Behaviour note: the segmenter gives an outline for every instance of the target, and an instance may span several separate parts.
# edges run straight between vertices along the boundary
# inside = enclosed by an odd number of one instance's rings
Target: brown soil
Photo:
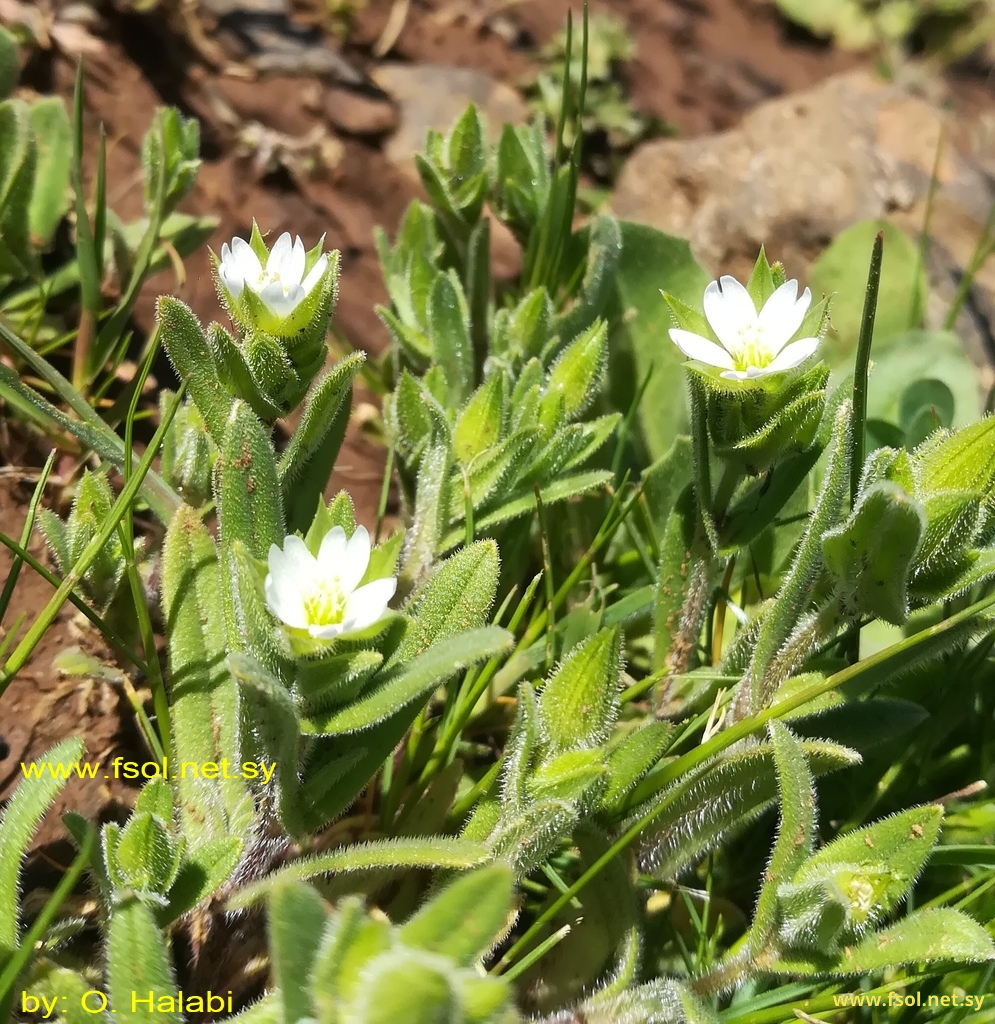
[[[108,173],[112,205],[125,220],[140,214],[139,146],[155,105],[167,102],[201,118],[204,165],[195,191],[184,204],[187,211],[221,218],[212,246],[249,230],[253,217],[271,237],[285,230],[300,234],[309,246],[324,232],[327,245],[342,250],[343,272],[335,329],[350,344],[376,354],[387,340],[373,307],[386,299],[372,242],[374,224],[393,230],[416,188],[410,176],[389,165],[376,134],[341,137],[341,161],[310,179],[278,171],[261,176],[236,151],[235,129],[218,113],[218,96],[240,115],[298,138],[323,125],[321,86],[305,79],[269,76],[262,84],[221,77],[208,69],[156,19],[119,16],[110,11],[101,34],[106,52],[88,59],[85,97],[87,138],[92,144],[103,121],[110,142]],[[803,88],[854,63],[852,58],[790,33],[762,0],[591,0],[592,11],[611,11],[626,18],[639,50],[625,72],[635,107],[672,123],[685,136],[731,127],[748,107],[772,95]],[[39,757],[54,741],[83,732],[88,759],[109,761],[115,754],[146,761],[127,701],[105,683],[85,691],[70,680],[60,680],[51,665],[53,655],[68,645],[100,646],[86,631],[81,635],[68,608],[46,634],[30,662],[3,696],[0,799],[7,797],[20,774],[19,763]],[[565,25],[568,0],[440,0],[414,3],[389,58],[472,67],[516,85],[535,73],[537,48]],[[351,429],[330,489],[348,488],[364,521],[374,519],[384,462],[379,448]],[[189,258],[184,282],[167,272],[147,284],[134,317],[140,332],[152,325],[154,296],[167,290],[183,298],[204,321],[219,315],[206,251]],[[124,783],[113,779],[67,786],[59,801],[91,817],[113,813],[132,798]],[[389,0],[372,0],[359,16],[345,54],[359,66],[369,67],[371,47],[384,30],[393,5]],[[0,482],[0,526],[10,537],[19,535],[32,485],[13,476]],[[21,576],[5,627],[22,610],[29,625],[51,595],[50,586],[27,570]],[[69,60],[37,58],[30,69],[39,86],[70,96],[74,69]],[[321,24],[324,0],[299,0],[294,15],[303,23]],[[35,845],[50,844],[63,831],[58,817],[49,814]],[[0,454],[19,465],[37,465],[37,454],[19,452],[4,439]],[[49,846],[38,854],[66,864],[66,851]],[[0,549],[0,579],[6,579],[11,562],[6,549]],[[35,537],[30,549],[38,554],[44,546]],[[360,389],[358,401],[373,400]]]

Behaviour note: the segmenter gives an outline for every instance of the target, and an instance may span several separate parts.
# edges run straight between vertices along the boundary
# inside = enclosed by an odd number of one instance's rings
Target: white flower
[[[218,272],[220,280],[233,299],[238,299],[245,288],[255,293],[273,315],[280,319],[287,317],[321,280],[328,265],[328,254],[322,254],[305,278],[306,253],[302,241],[298,235],[292,245],[290,233],[284,232],[276,241],[267,258],[265,270],[248,242],[238,237],[233,238],[231,245],[223,244]]]
[[[335,526],[324,536],[316,559],[310,552],[302,539],[294,535],[286,537],[282,549],[275,544],[270,545],[268,557],[269,570],[264,585],[267,605],[274,615],[293,629],[306,630],[312,638],[331,639],[340,634],[365,629],[383,616],[396,589],[396,578],[386,577],[358,586],[369,565],[371,547],[369,534],[365,527],[359,526],[347,541],[343,527]]]
[[[670,337],[687,357],[723,369],[722,378],[740,380],[787,370],[797,366],[814,353],[819,345],[819,337],[807,337],[788,344],[801,326],[813,298],[807,287],[799,298],[797,280],[787,281],[774,291],[758,314],[753,300],[744,286],[731,276],[724,276],[706,286],[703,303],[705,316],[721,345],[690,331],[675,328],[670,330]]]

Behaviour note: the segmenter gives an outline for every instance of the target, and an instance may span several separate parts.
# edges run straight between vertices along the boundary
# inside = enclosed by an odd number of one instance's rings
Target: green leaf
[[[180,379],[187,383],[189,394],[196,404],[218,447],[222,447],[232,402],[231,396],[226,392],[218,378],[209,347],[200,326],[191,310],[179,300],[168,296],[160,296],[156,309],[163,345]]]
[[[72,152],[72,136],[70,123],[63,101],[58,96],[38,98],[30,107],[30,118],[36,144],[37,159],[28,217],[32,243],[39,249],[47,248],[59,224],[68,211],[70,203],[69,187]]]
[[[881,480],[864,492],[850,516],[844,523],[824,534],[822,542],[826,565],[840,583],[846,595],[844,601],[854,601],[854,609],[896,625],[904,624],[909,614],[908,586],[913,561],[927,527],[926,513],[921,504],[896,484]]]
[[[495,864],[472,871],[452,883],[398,930],[398,940],[406,946],[442,955],[466,967],[483,956],[494,943],[507,922],[513,891],[513,874],[507,865]]]
[[[806,960],[787,954],[765,964],[765,970],[775,974],[812,975],[845,977],[922,964],[949,969],[959,965],[985,963],[995,960],[995,945],[985,929],[960,910],[942,907],[917,911],[890,927],[870,933],[858,944],[845,948],[838,959],[814,956]]]
[[[807,765],[802,745],[783,724],[775,720],[770,727],[772,752],[776,769],[780,809],[780,822],[777,837],[765,872],[751,930],[751,946],[755,955],[763,949],[776,928],[779,908],[777,885],[779,880],[794,874],[811,852],[815,825],[815,791],[812,777]]]
[[[303,731],[325,732],[321,712],[354,699],[383,663],[383,656],[379,651],[361,650],[354,652],[333,654],[327,657],[301,662],[298,667],[295,683],[295,694],[302,716]]]
[[[74,970],[59,966],[49,960],[42,960],[27,978],[23,991],[28,995],[33,995],[56,1007],[60,1024],[109,1024],[113,1019],[109,1012],[98,1009],[102,1001],[100,997],[90,994],[91,1004],[86,1001],[87,994],[94,992],[93,981]]]
[[[450,488],[450,520],[458,522],[465,518],[465,488],[468,483],[474,509],[485,508],[503,495],[510,488],[520,481],[524,469],[531,458],[542,435],[541,429],[537,428],[517,431],[493,448],[476,459],[466,475],[466,482],[456,477]]]
[[[425,698],[429,693],[453,675],[479,662],[498,655],[510,649],[513,637],[504,630],[493,626],[466,631],[434,645],[419,656],[377,676],[370,688],[352,703],[323,719],[323,731],[327,734],[360,732],[386,720],[399,710]]]
[[[900,425],[905,432],[911,429],[911,414],[936,403],[941,426],[964,426],[977,421],[982,412],[978,373],[957,336],[951,332],[915,330],[899,334],[874,346],[869,378],[868,414],[870,418]],[[953,399],[952,414],[946,405],[948,393]],[[937,386],[946,388],[942,393]]]
[[[290,511],[288,518],[290,530],[305,530],[328,483],[344,436],[349,410],[349,400],[353,379],[365,360],[365,354],[356,353],[340,361],[315,383],[308,395],[300,420],[278,464],[278,475],[285,507]]]
[[[6,807],[0,827],[0,964],[6,964],[18,944],[19,896],[18,883],[23,860],[30,840],[46,811],[71,776],[83,753],[83,741],[72,737],[48,749],[40,759],[25,767],[25,774]],[[34,769],[37,773],[28,775]]]
[[[761,310],[775,290],[776,286],[772,272],[763,245],[761,249],[746,287],[757,310]]]
[[[812,267],[808,282],[815,295],[835,293],[832,303],[831,327],[823,349],[824,356],[833,366],[849,366],[852,362],[862,318],[868,261],[876,235],[882,231],[884,235],[884,254],[872,344],[872,358],[876,361],[890,340],[909,329],[920,326],[927,286],[915,243],[888,221],[863,221],[846,229],[837,236]]]
[[[274,803],[284,828],[294,836],[305,832],[301,804],[301,782],[299,774],[300,724],[296,709],[285,687],[266,667],[244,653],[231,651],[226,665],[239,686],[243,733],[250,732],[254,750],[275,764],[276,797]],[[243,745],[248,737],[242,735]]]
[[[455,456],[464,466],[469,465],[476,456],[490,449],[500,441],[505,416],[506,394],[506,378],[504,372],[494,372],[472,396],[458,418],[453,435]]]
[[[236,835],[222,835],[203,843],[192,850],[186,851],[177,876],[168,894],[168,905],[158,919],[159,926],[164,927],[207,899],[230,878],[238,864],[244,848],[243,840]]]
[[[436,278],[429,301],[429,320],[433,359],[444,369],[449,387],[448,404],[451,409],[459,408],[472,391],[474,374],[474,357],[470,329],[469,312],[460,281],[453,270]]]
[[[107,939],[107,972],[109,1001],[115,1020],[124,1024],[182,1024],[173,973],[163,937],[156,924],[151,910],[136,898],[130,897],[111,910]]]
[[[915,451],[914,460],[918,468],[921,492],[927,495],[941,490],[969,491],[978,494],[983,501],[988,499],[995,482],[995,417],[987,417],[977,422],[953,432],[937,432]]]
[[[619,802],[660,759],[670,743],[673,727],[669,722],[648,721],[625,735],[610,748],[606,761],[609,774],[609,783],[601,799],[602,809],[612,810]]]
[[[184,505],[175,515],[166,534],[162,558],[162,601],[168,636],[170,703],[173,748],[170,752],[178,764],[216,762],[226,757],[233,763],[239,760],[237,746],[237,686],[224,667],[226,646],[222,612],[222,589],[216,547],[207,529],[194,510]],[[213,784],[182,771],[174,782],[183,833],[196,848],[225,834],[244,835],[251,824],[253,805],[243,780],[218,778]]]
[[[674,878],[694,864],[724,837],[752,821],[775,802],[778,790],[772,746],[766,745],[739,753],[728,755],[667,790],[659,800],[664,809],[654,823],[655,837],[649,841],[647,859],[654,877],[663,880]],[[812,774],[817,776],[854,765],[860,757],[845,747],[819,741],[802,741],[801,746],[808,759]]]
[[[557,359],[550,371],[540,406],[540,421],[549,431],[555,421],[555,411],[561,401],[568,420],[573,420],[582,414],[591,404],[600,390],[607,365],[607,346],[608,330],[606,322],[598,320],[571,342]]]
[[[589,230],[580,232],[575,238],[587,241],[586,267],[574,304],[569,310],[558,317],[554,329],[558,336],[569,338],[589,328],[597,318],[603,316],[613,297],[617,270],[622,251],[622,233],[620,223],[613,217],[606,215],[598,215],[591,224]]]
[[[528,803],[517,816],[501,821],[498,828],[490,835],[487,841],[492,856],[499,859],[504,858],[511,861],[517,878],[521,878],[546,860],[570,833],[578,818],[577,809],[568,803],[558,800]]]
[[[275,983],[282,999],[284,1024],[295,1024],[313,1018],[314,1009],[309,993],[309,982],[318,953],[326,918],[324,901],[314,888],[301,882],[287,880],[274,885],[270,890],[268,903],[269,945]]]
[[[459,838],[436,836],[374,841],[343,847],[332,852],[300,858],[272,873],[264,879],[241,889],[227,902],[228,909],[235,910],[244,908],[264,897],[275,887],[288,880],[303,880],[340,872],[355,872],[379,869],[401,871],[422,868],[466,869],[476,867],[491,859],[486,847],[479,843]]]
[[[444,561],[411,599],[405,611],[413,620],[413,625],[388,663],[389,668],[403,665],[441,641],[459,636],[461,632],[483,626],[496,593],[499,571],[498,547],[494,541],[479,541],[459,551]]]
[[[677,435],[687,429],[685,385],[681,368],[685,358],[665,333],[671,321],[666,303],[660,293],[663,289],[699,309],[709,277],[693,258],[688,242],[665,234],[649,226],[622,221],[620,225],[622,233],[622,253],[615,275],[616,301],[608,318],[611,325],[609,387],[615,409],[625,412],[631,407],[640,386],[649,374],[649,383],[635,418],[646,464],[665,454]]]
[[[35,174],[36,148],[28,105],[21,99],[10,99],[0,103],[0,275],[18,278],[29,274],[36,261],[29,234],[29,210]]]
[[[529,796],[538,801],[559,801],[587,809],[598,797],[608,783],[607,767],[602,763],[602,753],[600,749],[575,749],[556,754],[538,766],[528,781]]]
[[[543,688],[539,704],[545,734],[555,750],[568,750],[575,747],[600,745],[605,740],[618,709],[618,679],[621,655],[621,635],[619,629],[607,629],[601,631],[574,649]]]
[[[180,864],[180,850],[177,843],[171,838],[163,824],[151,813],[132,814],[121,833],[114,852],[118,870],[124,879],[127,887],[142,893],[165,893],[175,880]]]
[[[608,471],[592,470],[570,474],[540,488],[540,495],[544,506],[548,507],[556,502],[566,500],[600,488],[612,480],[612,474]],[[531,487],[515,495],[493,511],[482,516],[474,523],[478,534],[507,521],[532,513],[535,509],[535,492]],[[440,551],[447,551],[457,546],[464,539],[465,531],[461,527],[448,532],[439,544]]]
[[[445,967],[445,962],[427,958],[422,959],[401,950],[393,950],[380,955],[364,967],[364,984],[357,994],[354,1011],[356,1019],[368,1024],[395,1024],[401,1020],[410,1024],[442,1024],[457,1019],[459,1008],[456,995],[441,968]]]
[[[441,542],[447,526],[449,502],[448,487],[452,453],[449,440],[435,440],[423,457],[419,469],[414,521],[410,529],[406,556],[401,579],[408,587],[418,582],[430,568],[436,556],[443,548]]]
[[[243,401],[235,401],[231,407],[217,464],[216,482],[224,601],[226,614],[226,636],[230,649],[260,650],[264,644],[257,637],[246,633],[248,625],[242,612],[242,604],[233,570],[233,544],[237,541],[243,544],[250,555],[257,559],[266,559],[271,544],[283,545],[284,538],[282,495],[272,443],[260,420]]]
[[[960,964],[983,963],[995,960],[995,945],[985,929],[965,914],[952,908],[922,909],[895,925],[877,932],[843,955],[841,965],[848,974],[863,973],[921,963],[929,964],[940,963]]]
[[[504,810],[522,808],[529,799],[528,784],[538,750],[540,735],[540,725],[538,708],[534,690],[529,683],[523,682],[519,688],[514,726],[506,744],[502,760],[504,766],[501,793],[501,805]]]
[[[6,99],[14,90],[18,82],[19,71],[18,47],[16,37],[5,28],[0,27],[0,100]]]
[[[582,1005],[584,1024],[643,1024],[651,1021],[655,1024],[719,1024],[720,1019],[709,1006],[702,1002],[684,985],[670,979],[656,979],[607,997],[597,994]]]
[[[832,882],[844,896],[848,909],[848,922],[854,930],[861,931],[890,912],[907,893],[930,855],[939,832],[944,810],[938,805],[928,805],[905,811],[843,835],[820,849],[802,865],[792,879],[793,886],[822,882]]]

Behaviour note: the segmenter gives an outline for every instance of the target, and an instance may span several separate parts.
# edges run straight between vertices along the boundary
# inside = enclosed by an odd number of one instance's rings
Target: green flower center
[[[311,625],[320,626],[334,625],[342,622],[345,612],[347,600],[337,579],[324,579],[316,583],[312,592],[304,598],[304,608]]]
[[[763,369],[773,361],[774,355],[764,337],[763,329],[758,324],[740,328],[738,341],[734,350],[730,353],[736,371],[744,372],[750,368]]]

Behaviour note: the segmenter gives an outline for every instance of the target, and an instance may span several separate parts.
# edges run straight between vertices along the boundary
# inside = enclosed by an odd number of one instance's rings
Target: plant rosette
[[[726,275],[706,286],[701,311],[664,292],[675,322],[668,335],[686,357],[691,383],[705,407],[708,429],[714,453],[755,476],[788,456],[807,449],[814,441],[824,409],[829,368],[823,361],[810,365],[828,326],[828,299],[814,305],[808,287],[798,296],[798,281],[785,281],[780,264],[769,265],[762,250],[747,286]]]
[[[220,325],[213,325],[209,340],[222,365],[228,365],[234,385],[264,419],[273,419],[292,410],[300,403],[325,361],[327,352],[325,340],[338,293],[339,251],[323,252],[324,237],[311,250],[305,250],[302,240],[284,231],[269,251],[254,221],[249,241],[237,237],[222,245],[220,258],[212,252],[219,298],[239,330],[239,339],[232,338]]]

